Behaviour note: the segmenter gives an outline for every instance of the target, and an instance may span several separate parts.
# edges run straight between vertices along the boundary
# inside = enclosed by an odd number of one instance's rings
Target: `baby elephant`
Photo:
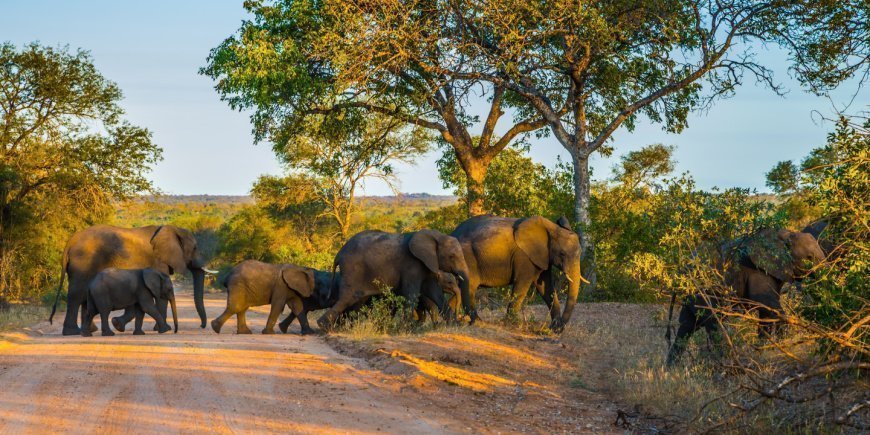
[[[219,334],[224,323],[233,315],[237,315],[237,330],[239,334],[251,334],[250,329],[246,326],[245,313],[248,308],[254,306],[271,305],[271,310],[263,334],[274,334],[274,326],[286,303],[294,314],[299,317],[303,332],[310,332],[311,330],[307,323],[307,317],[300,315],[304,312],[303,299],[312,297],[315,286],[314,270],[290,264],[271,264],[253,260],[245,260],[234,267],[224,280],[223,284],[228,290],[226,310],[211,322],[213,330]]]
[[[109,321],[110,311],[130,308],[134,309],[136,317],[134,335],[143,335],[142,325],[145,313],[149,314],[157,322],[158,332],[163,333],[171,330],[165,319],[156,306],[155,299],[169,300],[173,314],[173,323],[177,334],[177,312],[173,286],[169,276],[161,272],[149,268],[145,269],[124,269],[108,268],[99,273],[89,284],[87,295],[86,315],[83,319],[86,324],[90,324],[98,313],[101,317],[102,336],[113,336]],[[91,331],[87,328],[82,328],[82,336],[91,336]]]
[[[310,327],[308,322],[307,315],[310,312],[329,308],[334,305],[338,297],[337,284],[341,274],[337,272],[335,274],[324,271],[314,270],[315,283],[314,294],[309,297],[302,297],[302,310],[298,315],[292,312],[293,307],[290,301],[288,301],[291,311],[284,320],[279,323],[279,329],[286,334],[290,325],[298,316],[302,334],[309,334],[315,332]]]

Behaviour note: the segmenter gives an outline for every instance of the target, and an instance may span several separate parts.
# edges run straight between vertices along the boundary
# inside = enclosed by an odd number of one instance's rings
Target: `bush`
[[[421,331],[422,323],[414,320],[414,310],[408,306],[404,297],[397,295],[390,291],[386,291],[382,296],[374,297],[368,303],[358,310],[350,313],[339,323],[338,330],[354,339],[364,339],[387,335],[400,335]]]

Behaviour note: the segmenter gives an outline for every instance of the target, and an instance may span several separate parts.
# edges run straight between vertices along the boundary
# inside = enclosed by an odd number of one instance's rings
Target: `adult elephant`
[[[110,267],[122,269],[139,269],[150,268],[169,275],[189,269],[193,276],[194,298],[197,312],[201,320],[201,328],[206,326],[206,313],[203,302],[204,274],[210,270],[205,269],[205,263],[192,233],[185,229],[170,225],[123,228],[107,225],[96,225],[75,233],[68,241],[63,254],[62,271],[55,301],[49,321],[53,318],[64,279],[68,278],[67,310],[63,326],[63,335],[80,335],[77,319],[79,310],[86,301],[85,296],[89,282],[101,271]],[[164,319],[167,313],[167,302],[161,299],[157,305]],[[123,324],[133,318],[133,310],[125,314]],[[94,329],[89,321],[88,328]]]
[[[758,331],[760,337],[776,333],[782,312],[780,298],[784,283],[799,282],[825,260],[825,254],[816,239],[808,233],[785,230],[768,229],[724,243],[720,248],[721,263],[725,284],[733,290],[734,295],[749,309],[756,310],[761,321]],[[685,349],[688,340],[694,332],[703,327],[714,342],[718,333],[719,322],[711,309],[722,303],[721,296],[714,294],[707,297],[691,296],[683,304],[679,317],[679,327],[674,341],[669,350],[667,361],[668,365],[676,364]]]
[[[338,289],[338,300],[318,321],[320,328],[329,329],[344,311],[360,305],[373,296],[392,290],[407,299],[410,308],[416,309],[421,296],[432,300],[449,317],[441,288],[450,286],[447,274],[453,274],[459,281],[462,298],[467,301],[469,274],[460,244],[455,238],[433,230],[423,230],[412,233],[399,234],[376,231],[364,231],[351,237],[336,255],[333,267],[341,271]],[[424,285],[430,278],[438,282],[439,286]]]
[[[566,218],[562,217],[556,223],[540,216],[524,218],[511,218],[491,216],[477,216],[464,221],[450,234],[460,241],[469,271],[469,313],[474,321],[476,317],[475,296],[478,287],[496,287],[512,285],[512,298],[508,308],[510,314],[521,308],[530,286],[537,282],[536,288],[550,309],[551,329],[561,331],[570,319],[578,296],[581,281],[585,281],[581,274],[579,237],[571,228]],[[570,283],[565,308],[561,312],[550,269],[554,267],[559,268]]]

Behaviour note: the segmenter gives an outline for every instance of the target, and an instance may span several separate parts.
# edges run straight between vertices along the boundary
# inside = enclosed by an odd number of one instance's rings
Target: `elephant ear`
[[[158,261],[170,267],[170,273],[185,271],[188,262],[185,261],[184,250],[182,244],[182,237],[173,226],[161,226],[155,233],[151,239],[152,248]]]
[[[421,230],[412,235],[409,242],[409,249],[414,256],[424,263],[429,270],[434,273],[439,273],[438,250],[438,242],[432,231],[428,230]]]
[[[302,297],[308,297],[312,296],[315,287],[314,278],[314,269],[291,266],[292,267],[285,267],[281,272],[282,279],[289,288],[297,293]]]
[[[782,282],[790,282],[794,280],[795,272],[793,266],[793,260],[789,243],[790,232],[785,230],[776,231],[772,230],[764,230],[750,237],[746,242],[746,253],[755,267]]]
[[[548,224],[553,224],[541,216],[535,216],[522,220],[514,226],[514,237],[518,246],[531,260],[535,266],[541,269],[548,269],[550,261],[549,252],[550,233]]]
[[[148,268],[142,270],[142,276],[145,286],[153,296],[157,299],[161,298],[161,293],[163,281],[161,274],[153,269]]]
[[[565,216],[561,216],[557,219],[556,223],[561,227],[568,230],[573,231],[571,227],[570,222]]]

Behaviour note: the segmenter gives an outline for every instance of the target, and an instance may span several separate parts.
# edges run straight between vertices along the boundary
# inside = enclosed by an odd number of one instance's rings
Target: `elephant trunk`
[[[204,294],[204,285],[205,271],[200,268],[198,269],[192,269],[194,293],[194,300],[196,309],[201,321],[201,328],[205,328],[207,318],[203,300]]]
[[[173,318],[174,333],[176,333],[177,335],[178,329],[178,319],[176,301],[175,296],[174,294],[170,296],[170,301],[169,299],[171,310],[172,310]]]
[[[581,274],[581,270],[579,262],[578,260],[576,263],[572,263],[572,266],[563,271],[565,276],[569,281],[568,292],[561,320],[561,329],[569,322],[578,297],[581,281],[585,281]],[[552,297],[558,297],[555,293]]]
[[[473,299],[470,294],[470,286],[468,273],[464,271],[458,271],[456,274],[459,279],[459,284],[461,295],[461,299],[465,312],[470,316],[470,324],[473,324],[478,317]]]

